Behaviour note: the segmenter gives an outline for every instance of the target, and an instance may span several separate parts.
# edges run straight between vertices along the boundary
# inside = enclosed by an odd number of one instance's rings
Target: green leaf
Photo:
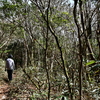
[[[92,60],[88,62],[87,61],[86,66],[96,63],[95,62],[97,61]]]
[[[7,53],[13,51],[11,50],[0,50],[0,53]]]
[[[68,12],[62,12],[62,14],[66,15],[70,15],[69,14]]]

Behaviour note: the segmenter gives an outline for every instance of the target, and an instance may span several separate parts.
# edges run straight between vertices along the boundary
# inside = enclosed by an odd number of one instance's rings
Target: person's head
[[[8,58],[12,58],[14,57],[10,54],[9,56],[8,54]]]

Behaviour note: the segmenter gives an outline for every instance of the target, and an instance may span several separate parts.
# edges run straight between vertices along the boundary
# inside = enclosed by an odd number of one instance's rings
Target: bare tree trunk
[[[46,42],[45,55],[45,66],[47,75],[48,83],[48,100],[50,100],[50,90],[51,86],[50,88],[50,83],[49,70],[47,69],[49,69],[47,65],[47,55],[48,43],[48,29],[49,23],[48,16],[50,4],[50,0],[49,0],[48,7],[46,12],[47,18],[46,17],[47,21],[46,24],[47,22],[47,29],[46,38]]]
[[[97,6],[97,31],[96,32],[97,36],[97,40],[99,48],[99,51],[98,60],[100,60],[100,10],[99,9],[100,5],[100,1],[98,1]]]
[[[48,100],[50,100],[50,84],[49,73],[47,63],[47,55],[48,43],[48,32],[46,35],[46,41],[45,39],[46,43],[46,48],[44,49],[45,51],[44,61],[44,65],[46,70],[47,76],[47,78],[48,82],[47,80],[48,84]]]
[[[74,20],[77,27],[78,32],[79,46],[79,92],[80,96],[79,94],[80,98],[79,100],[82,100],[82,59],[83,61],[82,56],[82,48],[81,35],[80,31],[81,32],[80,30],[80,26],[79,25],[76,17],[78,16],[76,15],[77,9],[76,11],[77,7],[78,0],[74,0],[74,11],[73,9]],[[82,13],[81,12],[81,14],[82,14]],[[81,17],[82,17],[82,16],[81,15]],[[82,19],[82,21],[83,21],[83,20]]]
[[[68,86],[69,93],[70,95],[70,99],[73,100],[72,90],[70,84],[69,78],[66,72],[65,63],[64,62],[62,49],[59,43],[58,38],[53,31],[49,25],[49,29],[54,37],[56,41],[58,48],[60,52],[60,55],[62,63],[62,67],[64,74],[65,75]]]
[[[23,57],[23,68],[27,67],[28,61],[28,57],[27,52],[28,54],[27,49],[27,43],[26,38],[26,34],[24,32],[24,44]]]

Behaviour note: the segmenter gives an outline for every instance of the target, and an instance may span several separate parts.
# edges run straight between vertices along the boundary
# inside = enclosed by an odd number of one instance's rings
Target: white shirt
[[[9,70],[14,70],[15,68],[15,64],[13,59],[9,58],[6,60],[6,69]]]

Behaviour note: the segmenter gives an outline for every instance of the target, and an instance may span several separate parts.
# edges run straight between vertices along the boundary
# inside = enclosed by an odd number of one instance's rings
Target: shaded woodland
[[[100,100],[100,7],[100,0],[72,0],[74,1],[68,0],[1,0],[0,3],[0,58],[4,60],[6,59],[8,54],[13,54],[16,65],[16,71],[19,71],[19,73],[23,73],[22,80],[19,81],[24,84],[30,82],[34,88],[29,100]],[[18,84],[17,88],[22,88]]]

